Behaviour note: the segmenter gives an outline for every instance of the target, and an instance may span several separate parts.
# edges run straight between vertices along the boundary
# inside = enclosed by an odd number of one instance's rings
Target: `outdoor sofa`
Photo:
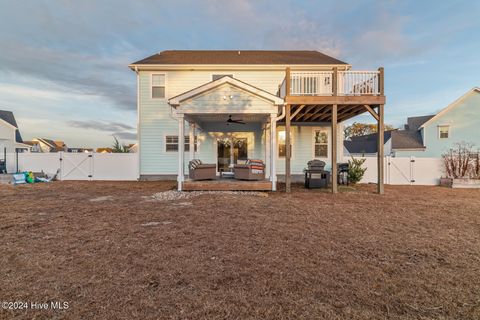
[[[262,160],[249,160],[244,164],[234,164],[234,178],[240,180],[265,180],[265,166]]]

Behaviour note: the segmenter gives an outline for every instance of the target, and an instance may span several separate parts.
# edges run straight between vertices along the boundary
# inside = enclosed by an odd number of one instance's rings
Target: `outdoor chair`
[[[216,179],[216,164],[206,164],[202,163],[202,161],[198,159],[194,159],[189,162],[189,178],[193,180],[203,180]]]
[[[234,164],[234,178],[240,180],[265,180],[265,166],[262,160],[249,160],[244,164]]]

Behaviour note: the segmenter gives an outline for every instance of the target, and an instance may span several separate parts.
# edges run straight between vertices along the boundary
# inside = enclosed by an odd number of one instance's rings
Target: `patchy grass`
[[[292,194],[270,193],[266,198],[232,194],[206,194],[191,198],[168,201],[150,201],[153,194],[172,189],[173,184],[166,182],[55,182],[47,184],[15,186],[0,186],[1,207],[0,212],[0,299],[4,301],[48,302],[68,301],[68,310],[0,310],[0,318],[33,319],[161,319],[480,319],[480,191],[434,187],[386,186],[386,196],[374,195],[374,185],[351,188],[337,195],[294,187]]]

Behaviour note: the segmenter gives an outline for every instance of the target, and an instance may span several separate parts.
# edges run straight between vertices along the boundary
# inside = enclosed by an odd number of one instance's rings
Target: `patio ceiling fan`
[[[227,124],[227,125],[234,124],[245,124],[242,119],[232,119],[232,115],[229,115],[227,122],[226,120]]]

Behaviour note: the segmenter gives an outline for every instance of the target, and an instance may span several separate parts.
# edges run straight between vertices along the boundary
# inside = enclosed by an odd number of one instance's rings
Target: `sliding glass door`
[[[217,139],[217,163],[219,172],[230,171],[233,164],[235,164],[248,160],[248,142],[247,138],[221,138]]]

